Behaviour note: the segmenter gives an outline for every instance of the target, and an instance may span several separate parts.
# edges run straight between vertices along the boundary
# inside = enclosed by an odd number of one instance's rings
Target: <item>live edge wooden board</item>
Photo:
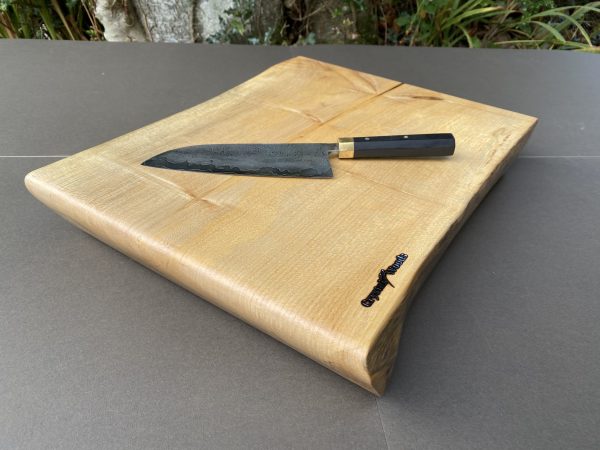
[[[535,118],[302,57],[279,63],[254,78],[202,104],[32,172],[24,179],[32,195],[86,232],[375,394],[382,395],[394,361],[407,305],[429,270],[462,224],[523,145],[536,123]],[[367,160],[331,159],[334,179],[290,179],[183,172],[140,166],[145,159],[172,148],[205,143],[336,142],[338,137],[428,133],[453,132],[457,145],[454,157],[439,159]],[[386,276],[390,282],[370,308],[361,304],[377,284],[380,271],[392,265],[400,254],[409,255],[400,269]]]

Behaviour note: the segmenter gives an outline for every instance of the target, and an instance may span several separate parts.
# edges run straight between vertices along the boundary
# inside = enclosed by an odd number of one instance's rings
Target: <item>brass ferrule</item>
[[[339,151],[338,156],[341,159],[354,159],[354,142],[353,138],[338,138],[338,147]]]

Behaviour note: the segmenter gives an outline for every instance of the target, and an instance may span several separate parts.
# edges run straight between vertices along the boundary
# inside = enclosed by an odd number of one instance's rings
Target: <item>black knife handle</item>
[[[339,138],[339,158],[380,158],[403,157],[415,157],[448,156],[453,154],[455,149],[455,140],[453,135],[449,133],[439,133],[435,134],[401,135],[345,138]]]

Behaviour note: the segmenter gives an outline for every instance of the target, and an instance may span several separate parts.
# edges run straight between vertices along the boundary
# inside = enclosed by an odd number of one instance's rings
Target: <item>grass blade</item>
[[[504,11],[502,7],[497,6],[493,7],[478,8],[473,10],[467,11],[447,21],[441,29],[446,29],[457,24],[462,23],[464,27],[464,20],[468,18],[472,18],[472,20],[477,20],[481,18],[502,14]]]
[[[541,17],[559,17],[563,19],[563,22],[556,27],[557,29],[561,30],[565,28],[569,23],[577,28],[582,36],[586,41],[589,46],[592,46],[591,40],[588,34],[580,23],[574,19],[570,16],[561,12],[558,12],[551,10],[537,14],[534,16]]]
[[[550,25],[546,23],[538,21],[532,21],[532,23],[534,23],[548,31],[555,39],[562,43],[566,42],[565,38],[554,28]]]
[[[57,0],[51,0],[51,3],[54,9],[59,17],[71,40],[75,40],[75,38],[65,17],[62,12]]]
[[[458,25],[458,27],[462,32],[466,38],[469,46],[469,48],[474,48],[472,37],[470,35],[464,27],[460,25]]]

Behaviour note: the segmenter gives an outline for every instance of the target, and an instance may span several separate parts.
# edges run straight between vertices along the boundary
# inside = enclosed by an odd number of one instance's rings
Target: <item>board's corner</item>
[[[44,167],[33,170],[26,174],[24,178],[24,182],[25,186],[30,193],[35,196],[39,185],[39,176]]]
[[[369,348],[366,360],[366,366],[370,381],[370,386],[366,388],[376,395],[381,396],[384,394],[393,370],[397,355],[400,338],[407,309],[407,302],[403,301],[379,332]]]

